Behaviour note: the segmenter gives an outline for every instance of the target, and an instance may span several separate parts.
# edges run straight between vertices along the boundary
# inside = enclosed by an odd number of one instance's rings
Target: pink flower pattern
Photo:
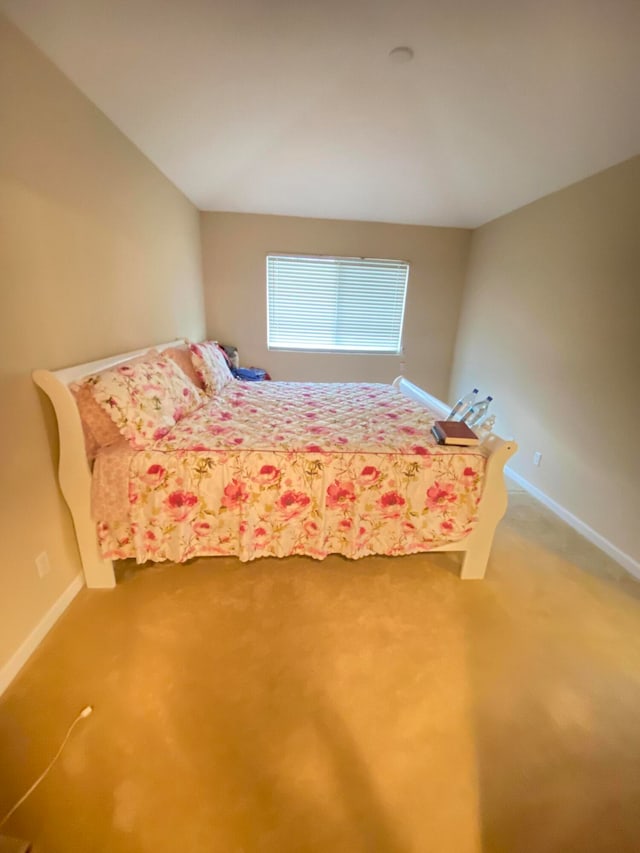
[[[156,462],[148,467],[140,476],[140,478],[145,485],[154,488],[162,483],[167,473],[167,469],[160,465]]]
[[[150,354],[146,359],[118,366],[89,377],[86,381],[94,398],[109,415],[123,436],[137,449],[142,449],[165,437],[176,423],[185,419],[206,402],[206,397],[186,376],[172,359]]]
[[[242,560],[304,553],[319,559],[335,552],[353,558],[374,554],[413,554],[461,539],[474,529],[484,476],[485,458],[480,448],[439,447],[431,437],[430,426],[437,417],[385,385],[307,385],[300,383],[241,383],[233,381],[205,405],[180,420],[156,444],[131,454],[126,466],[134,502],[97,516],[100,550],[104,557],[183,561],[198,555],[236,555]],[[102,454],[97,457],[93,476],[100,479]],[[397,417],[384,419],[384,430],[379,429],[385,412]]]
[[[379,480],[381,473],[379,469],[369,464],[362,469],[358,478],[359,483],[364,486],[369,486],[374,484]]]
[[[207,341],[200,344],[190,344],[189,348],[193,367],[209,394],[219,394],[228,383],[234,382],[234,378],[228,366],[224,353],[215,341]]]
[[[226,485],[223,491],[222,505],[228,509],[233,509],[237,507],[248,500],[249,494],[244,483],[234,478],[230,483]]]
[[[277,502],[278,507],[283,516],[288,520],[295,518],[311,503],[311,498],[302,492],[289,490],[281,495]]]
[[[280,469],[272,465],[263,465],[258,473],[257,478],[258,482],[266,485],[270,485],[278,481],[280,476]]]
[[[327,489],[326,505],[330,509],[335,509],[347,506],[354,501],[356,497],[353,483],[349,481],[340,482],[336,479]]]
[[[173,521],[178,522],[184,521],[191,513],[192,510],[199,500],[195,494],[179,490],[170,493],[164,502],[169,516]]]
[[[427,489],[426,496],[426,505],[431,510],[438,509],[449,504],[454,503],[457,499],[456,487],[454,483],[446,482],[442,483],[436,481]]]

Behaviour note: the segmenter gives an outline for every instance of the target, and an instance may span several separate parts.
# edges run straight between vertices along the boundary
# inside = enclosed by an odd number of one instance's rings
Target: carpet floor
[[[41,853],[154,853],[198,851],[205,853],[495,853],[639,851],[640,843],[640,584],[525,494],[516,492],[499,530],[484,582],[460,582],[455,555],[315,561],[301,557],[244,564],[224,557],[142,569],[123,563],[115,591],[82,590],[0,700],[0,815],[6,811],[46,766],[79,709],[91,703],[95,712],[77,726],[53,771],[2,830],[33,841]]]

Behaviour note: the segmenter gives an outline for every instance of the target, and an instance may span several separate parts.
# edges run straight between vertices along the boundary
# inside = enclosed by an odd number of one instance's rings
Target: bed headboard
[[[168,348],[182,346],[186,343],[184,339],[178,339],[165,343],[151,346],[121,354],[116,355],[99,360],[53,371],[43,370],[33,370],[33,380],[41,387],[39,379],[45,374],[49,374],[55,377],[57,381],[67,385],[77,382],[90,375],[126,362],[132,359],[143,355],[151,350],[162,351]]]
[[[112,564],[99,556],[95,524],[91,516],[91,470],[86,456],[84,436],[78,408],[69,386],[92,374],[126,362],[152,350],[162,351],[168,348],[184,345],[183,338],[173,341],[54,371],[43,369],[34,370],[32,376],[35,383],[47,394],[53,405],[58,423],[60,454],[58,470],[60,487],[71,512],[81,555],[86,582],[89,587],[113,587],[115,583]]]

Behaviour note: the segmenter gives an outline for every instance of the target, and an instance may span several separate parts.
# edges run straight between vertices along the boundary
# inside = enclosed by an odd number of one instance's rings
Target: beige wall
[[[480,228],[473,235],[465,297],[458,337],[452,383],[452,396],[477,384],[483,393],[493,393],[501,431],[516,438],[521,448],[511,464],[514,470],[634,559],[640,559],[640,319],[640,156],[540,200]],[[531,464],[534,451],[544,454],[539,468]]]
[[[208,334],[238,346],[243,364],[264,366],[276,379],[320,381],[390,381],[401,372],[439,396],[447,392],[470,237],[468,230],[273,216],[206,212],[201,214],[203,257]],[[270,252],[321,254],[344,256],[365,256],[407,260],[411,262],[404,331],[406,367],[403,372],[402,357],[270,352],[266,348],[266,302],[265,257]]]
[[[198,212],[85,97],[14,28],[0,17],[0,240],[0,343],[1,361],[0,470],[2,510],[0,517],[0,668],[17,648],[80,569],[69,515],[57,489],[54,467],[57,445],[55,424],[49,404],[31,382],[30,373],[34,367],[56,368],[184,335],[199,337],[204,333]],[[41,550],[47,550],[53,571],[41,581],[36,573],[34,559]]]

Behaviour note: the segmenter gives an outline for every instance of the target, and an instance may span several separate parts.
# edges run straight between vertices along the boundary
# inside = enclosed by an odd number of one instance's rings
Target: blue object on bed
[[[231,368],[233,375],[238,379],[244,381],[264,381],[267,375],[265,370],[258,368],[251,367],[247,368],[240,367],[236,368]]]

